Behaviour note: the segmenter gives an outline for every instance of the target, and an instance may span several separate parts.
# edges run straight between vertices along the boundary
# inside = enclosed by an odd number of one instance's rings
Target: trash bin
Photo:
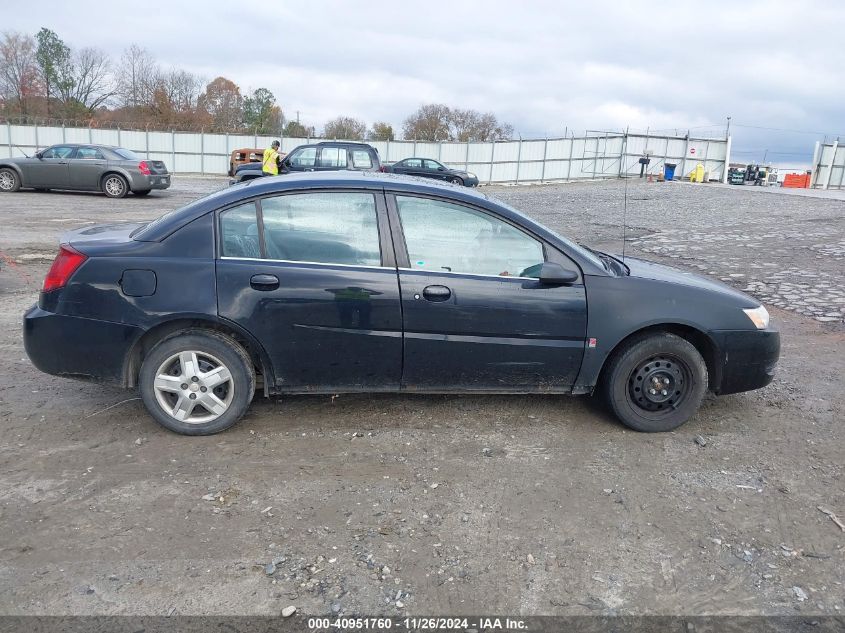
[[[667,181],[673,180],[675,171],[677,164],[665,163],[664,166],[664,176]]]

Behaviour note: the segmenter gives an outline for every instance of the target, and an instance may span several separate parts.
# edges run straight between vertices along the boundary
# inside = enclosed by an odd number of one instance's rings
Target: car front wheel
[[[448,181],[455,185],[461,186],[463,185],[463,181],[461,178],[457,177],[453,177]]]
[[[255,376],[252,362],[243,347],[229,337],[214,331],[198,330],[187,330],[159,342],[143,361],[139,377],[139,383],[142,399],[150,414],[163,426],[177,433],[188,435],[209,435],[228,429],[241,418],[251,403],[255,389]]]
[[[0,169],[0,192],[17,192],[20,188],[20,180],[16,172],[11,169],[6,168],[4,169]]]
[[[103,179],[101,184],[103,193],[110,198],[122,198],[126,196],[129,190],[128,183],[124,177],[118,174],[108,174]]]
[[[659,432],[672,430],[682,425],[697,412],[707,388],[708,378],[706,363],[695,347],[687,340],[669,333],[657,333],[634,339],[623,348],[614,353],[605,376],[604,390],[609,406],[622,423],[635,430],[645,432]]]

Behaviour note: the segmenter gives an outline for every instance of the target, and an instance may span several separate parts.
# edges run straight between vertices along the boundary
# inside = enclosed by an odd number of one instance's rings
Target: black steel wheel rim
[[[669,415],[686,400],[692,387],[690,370],[686,362],[676,357],[668,355],[654,355],[636,365],[629,377],[626,394],[631,405],[640,410],[654,416]]]

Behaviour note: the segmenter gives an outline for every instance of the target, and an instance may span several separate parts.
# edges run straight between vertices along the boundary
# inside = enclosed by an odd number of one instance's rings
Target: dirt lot
[[[91,194],[24,193],[0,195],[0,251],[15,263],[2,266],[0,284],[0,614],[276,614],[290,604],[307,613],[732,614],[841,614],[845,609],[845,535],[819,505],[845,519],[845,443],[842,377],[845,346],[845,202],[835,196],[795,196],[746,188],[632,183],[628,191],[628,252],[718,276],[766,301],[783,333],[782,363],[776,382],[762,391],[707,400],[697,417],[673,434],[647,435],[626,431],[590,398],[520,397],[369,396],[257,398],[248,416],[231,431],[209,438],[181,438],[154,425],[133,393],[42,375],[25,359],[20,332],[21,313],[33,302],[61,231],[89,222],[148,219],[226,183],[221,180],[180,177],[168,192],[116,202]],[[624,184],[610,182],[487,189],[575,239],[619,250]]]

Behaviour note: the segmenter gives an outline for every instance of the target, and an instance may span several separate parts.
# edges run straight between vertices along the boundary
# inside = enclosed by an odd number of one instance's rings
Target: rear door
[[[218,314],[252,332],[270,354],[280,390],[307,392],[342,390],[394,390],[399,388],[402,360],[401,308],[396,265],[386,218],[384,196],[381,190],[323,190],[275,195],[219,212],[220,255],[217,261]]]
[[[52,188],[63,189],[69,187],[69,159],[75,148],[71,146],[53,146],[43,151],[40,157],[29,164],[27,168],[27,180],[30,186],[41,188]]]
[[[448,391],[566,391],[574,384],[582,361],[586,332],[586,298],[582,278],[570,285],[545,285],[537,279],[542,262],[552,261],[577,271],[578,267],[563,254],[514,225],[483,209],[438,198],[399,194],[387,196],[393,225],[402,229],[394,233],[403,305],[405,352],[402,385],[404,389]]]
[[[78,147],[68,160],[69,178],[69,187],[74,189],[91,190],[98,190],[100,186],[100,180],[107,166],[107,161],[101,150],[95,147]]]

